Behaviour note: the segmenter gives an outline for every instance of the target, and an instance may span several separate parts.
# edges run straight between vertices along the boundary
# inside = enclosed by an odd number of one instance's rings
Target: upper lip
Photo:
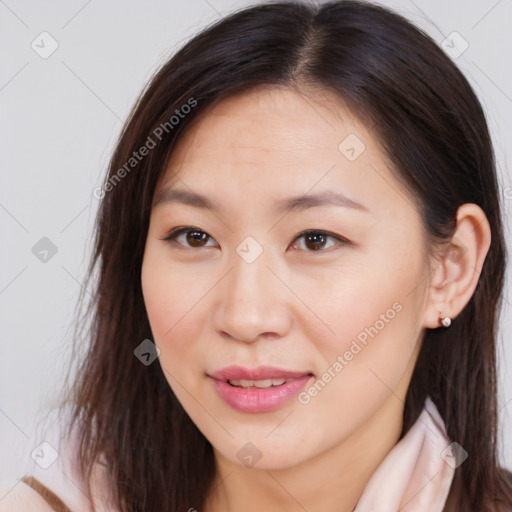
[[[308,371],[294,371],[276,367],[268,366],[261,366],[254,368],[246,368],[239,366],[228,366],[209,375],[215,379],[227,382],[229,380],[254,380],[277,379],[290,379],[302,377],[308,375],[312,375],[312,372]]]

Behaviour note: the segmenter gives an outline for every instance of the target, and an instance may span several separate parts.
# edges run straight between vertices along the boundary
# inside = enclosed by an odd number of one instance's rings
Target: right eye
[[[181,227],[173,229],[167,236],[162,239],[173,245],[181,245],[186,248],[194,248],[206,247],[205,242],[211,238],[206,232],[196,227],[186,226],[188,227]],[[179,242],[178,239],[181,235],[185,235],[184,239],[186,244]]]

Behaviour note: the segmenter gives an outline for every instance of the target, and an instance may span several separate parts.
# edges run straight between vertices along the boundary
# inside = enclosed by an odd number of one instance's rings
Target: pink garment
[[[366,486],[354,512],[442,512],[453,479],[456,460],[451,441],[447,436],[444,423],[434,403],[428,396],[422,412],[406,434],[391,450],[373,474]]]
[[[452,481],[454,473],[455,461],[450,439],[447,437],[444,423],[434,403],[427,396],[424,407],[419,417],[402,439],[394,446],[373,474],[363,492],[354,512],[442,512]],[[92,494],[93,507],[86,493],[86,487],[76,466],[76,458],[73,454],[76,441],[75,437],[59,440],[58,429],[45,435],[45,440],[55,448],[59,455],[50,467],[44,469],[35,464],[30,474],[55,493],[74,512],[117,512],[116,508],[109,504],[109,493],[103,473],[103,467],[97,464]]]
[[[94,467],[91,482],[92,500],[87,493],[87,488],[78,466],[76,453],[77,447],[77,430],[73,430],[69,438],[65,437],[56,417],[42,438],[58,452],[58,457],[48,468],[40,467],[36,462],[28,474],[38,480],[59,497],[72,512],[119,512],[117,507],[113,505],[107,483],[105,470],[102,464],[96,463]]]

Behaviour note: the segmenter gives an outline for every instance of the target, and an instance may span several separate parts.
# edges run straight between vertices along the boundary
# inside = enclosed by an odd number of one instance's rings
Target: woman
[[[207,511],[291,510],[326,511],[512,511],[512,475],[497,465],[497,436],[495,335],[502,296],[505,250],[493,152],[482,108],[464,76],[432,40],[400,16],[380,6],[344,0],[317,6],[282,2],[252,7],[228,16],[193,38],[156,74],[136,104],[117,144],[103,188],[94,192],[101,200],[90,279],[97,265],[99,272],[89,336],[91,344],[68,402],[70,419],[40,449],[41,463],[2,504],[4,510],[32,510]]]

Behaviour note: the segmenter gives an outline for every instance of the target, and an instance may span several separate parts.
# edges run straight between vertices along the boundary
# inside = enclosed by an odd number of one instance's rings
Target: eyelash
[[[182,234],[186,234],[190,232],[196,232],[205,234],[208,236],[208,240],[213,239],[204,231],[195,227],[188,226],[186,227],[181,227],[173,229],[167,236],[160,239],[172,244],[181,245],[175,239]],[[347,246],[351,244],[348,240],[323,230],[318,230],[311,229],[300,232],[295,238],[294,241],[302,237],[314,234],[337,240],[341,246]],[[317,250],[306,250],[306,252],[316,253],[325,252],[330,252],[325,249],[321,248]],[[187,249],[199,249],[207,247],[205,246],[201,247],[183,246]]]

